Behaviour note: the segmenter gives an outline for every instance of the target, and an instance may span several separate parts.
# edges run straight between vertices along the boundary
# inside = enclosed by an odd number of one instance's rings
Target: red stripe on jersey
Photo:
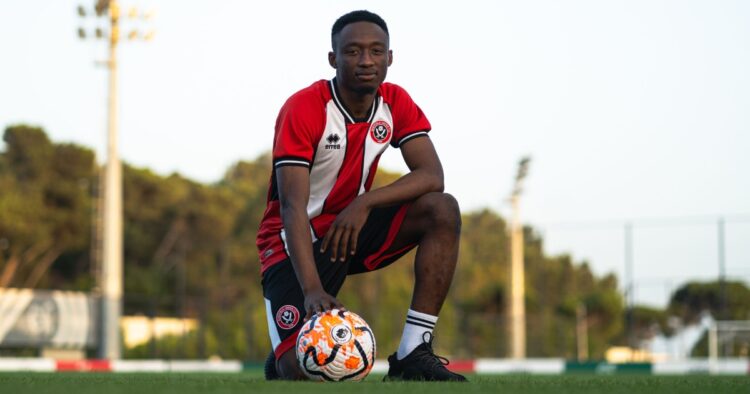
[[[376,174],[380,157],[379,157],[374,160],[374,161],[370,167],[369,172],[369,174],[366,181],[365,182],[365,188],[368,192],[370,190]]]

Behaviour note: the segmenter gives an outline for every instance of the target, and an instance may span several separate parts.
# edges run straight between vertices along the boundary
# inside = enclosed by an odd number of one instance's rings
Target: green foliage
[[[717,320],[750,320],[750,289],[744,283],[736,281],[721,282],[716,280],[709,282],[689,282],[677,289],[671,298],[667,310],[669,314],[681,318],[685,324],[693,324],[699,322],[702,316],[707,312]],[[691,357],[706,357],[708,353],[708,342],[707,333],[705,333],[691,351]],[[744,345],[744,352],[747,353],[747,344],[729,343],[722,346],[723,354],[741,354],[741,349]]]
[[[694,323],[699,321],[702,314],[707,312],[721,320],[750,320],[750,289],[743,282],[730,281],[723,284],[718,281],[710,282],[690,282],[677,289],[670,299],[668,309],[671,314],[681,317],[687,323]]]
[[[650,307],[637,305],[630,311],[633,322],[633,328],[636,338],[641,339],[649,339],[655,335],[662,334],[669,336],[674,333],[674,328],[668,324],[669,315],[668,311]]]
[[[93,151],[73,144],[52,144],[40,128],[18,125],[6,128],[3,137],[7,149],[0,154],[0,239],[0,287],[11,286],[25,287],[74,288],[82,283],[74,280],[79,274],[86,271],[89,265],[88,256],[90,242],[92,202],[90,197],[92,188],[96,183],[96,170]]]
[[[606,348],[612,345],[622,329],[621,314],[624,306],[622,298],[617,289],[617,282],[612,274],[599,278],[595,277],[587,263],[575,264],[568,255],[550,256],[544,255],[542,238],[530,228],[525,228],[525,258],[527,289],[527,312],[529,316],[527,326],[527,354],[541,357],[561,356],[573,359],[576,355],[575,346],[576,311],[580,304],[586,311],[585,321],[589,336],[589,353],[591,358],[603,358]]]
[[[124,214],[125,314],[195,318],[200,322],[199,329],[183,337],[169,337],[125,351],[128,357],[192,358],[215,355],[225,358],[263,360],[270,349],[255,239],[265,207],[272,163],[269,154],[253,160],[237,162],[214,184],[200,184],[176,174],[163,176],[146,169],[123,165]],[[75,145],[52,143],[41,129],[22,125],[5,129],[6,149],[0,157],[0,286],[24,286],[87,290],[94,288],[96,267],[90,259],[92,226],[96,218],[98,171],[92,151]],[[595,276],[586,262],[576,262],[568,255],[548,256],[544,251],[542,237],[531,227],[524,228],[528,356],[535,357],[575,357],[577,311],[584,307],[591,358],[601,358],[609,345],[623,342],[624,303],[614,275]],[[509,287],[509,247],[507,221],[489,209],[464,213],[459,258],[454,284],[441,314],[436,346],[438,352],[459,357],[495,357],[507,355],[507,307]],[[348,278],[339,296],[345,305],[365,317],[377,335],[381,356],[397,347],[413,288],[413,252],[389,267],[376,272]],[[668,333],[667,313],[692,321],[705,309],[718,312],[719,285],[691,283],[675,293],[668,312],[638,307],[632,312],[637,330],[644,339],[657,328]],[[750,308],[750,292],[741,283],[727,283],[727,317],[747,319]],[[374,180],[374,189],[393,182],[401,175],[380,170]]]

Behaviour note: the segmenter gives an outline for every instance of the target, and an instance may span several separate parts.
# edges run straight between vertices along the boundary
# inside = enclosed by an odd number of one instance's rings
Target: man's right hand
[[[305,321],[309,320],[314,314],[332,309],[336,309],[345,310],[343,304],[334,297],[329,294],[322,289],[306,292],[304,304],[306,312]]]

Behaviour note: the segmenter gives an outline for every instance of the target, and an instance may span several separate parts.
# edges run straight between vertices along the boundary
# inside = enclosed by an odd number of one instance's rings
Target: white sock
[[[397,359],[400,360],[407,356],[418,346],[424,342],[424,335],[427,331],[431,335],[439,317],[416,311],[409,309],[407,314],[406,321],[401,341],[397,353]]]

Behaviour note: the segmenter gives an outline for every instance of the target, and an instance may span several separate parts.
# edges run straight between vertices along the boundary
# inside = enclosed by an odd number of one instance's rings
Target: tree
[[[671,297],[667,310],[671,315],[679,317],[687,324],[697,324],[704,314],[708,313],[716,320],[750,320],[750,288],[744,283],[737,281],[728,281],[723,284],[719,281],[703,282],[688,282],[676,290]],[[702,337],[694,347],[691,353],[692,357],[707,357],[708,343],[707,332]],[[725,355],[738,354],[742,345],[747,352],[747,342],[743,345],[730,343],[723,347]]]
[[[708,312],[717,319],[730,320],[745,320],[750,319],[750,290],[744,283],[736,281],[729,281],[724,284],[724,290],[720,281],[710,282],[690,282],[677,289],[670,298],[668,310],[671,314],[681,317],[687,324],[698,323],[703,313]],[[722,302],[722,291],[726,300]]]
[[[206,357],[214,353],[222,357],[261,360],[268,354],[267,321],[261,286],[260,265],[254,241],[266,204],[271,165],[269,153],[251,161],[240,161],[231,166],[217,183],[201,184],[177,174],[165,176],[124,164],[124,271],[125,313],[195,318],[200,321],[199,330],[183,337],[171,338],[127,352],[128,356]],[[50,142],[42,129],[26,126],[11,126],[5,130],[6,151],[0,153],[0,286],[29,286],[87,290],[94,288],[89,256],[98,176],[93,153],[84,147]],[[585,306],[591,356],[600,358],[608,346],[622,339],[623,303],[614,275],[595,276],[586,262],[574,261],[570,255],[550,256],[544,252],[542,236],[531,227],[525,227],[525,249],[528,356],[533,357],[571,357],[575,355],[576,308]],[[443,308],[437,330],[437,352],[460,357],[495,357],[507,355],[506,328],[509,281],[509,247],[506,219],[488,209],[462,213],[463,227],[455,281]],[[339,296],[346,306],[364,316],[376,334],[381,349],[394,349],[398,345],[413,287],[413,252],[377,273],[348,277]],[[692,297],[700,292],[693,289],[674,299],[681,314],[694,315],[711,296]],[[656,310],[642,311],[639,326],[661,325],[664,317]],[[742,309],[750,297],[729,285],[730,307]],[[401,174],[379,170],[372,187],[379,188],[398,179]]]
[[[3,137],[7,149],[0,157],[0,185],[4,192],[0,196],[0,238],[5,239],[7,246],[0,256],[3,271],[0,275],[0,287],[12,286],[37,287],[41,282],[51,286],[50,267],[62,256],[75,260],[87,252],[91,217],[91,185],[95,184],[96,170],[93,151],[71,144],[52,144],[40,128],[19,125],[7,127]],[[59,284],[67,281],[61,277]]]

